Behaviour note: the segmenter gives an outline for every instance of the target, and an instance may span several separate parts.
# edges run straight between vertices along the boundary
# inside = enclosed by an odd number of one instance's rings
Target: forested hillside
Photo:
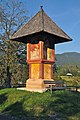
[[[69,53],[57,54],[56,55],[56,64],[59,65],[75,65],[73,64],[77,65],[80,65],[80,53],[74,52],[67,52]]]

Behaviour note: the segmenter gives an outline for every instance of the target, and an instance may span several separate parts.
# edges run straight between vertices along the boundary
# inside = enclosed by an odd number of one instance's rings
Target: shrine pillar
[[[50,48],[50,44],[42,41],[38,41],[38,43],[37,44],[33,43],[27,43],[27,61],[29,65],[29,78],[26,82],[26,89],[30,91],[33,91],[42,92],[46,90],[46,87],[44,83],[44,80],[49,80],[49,81],[51,80],[52,82],[53,78],[53,72],[54,56],[54,47],[52,48]]]
[[[52,81],[53,81],[53,65],[55,61],[55,54],[54,56],[55,50],[55,44],[59,44],[60,43],[72,41],[72,40],[57,24],[46,14],[41,5],[40,11],[34,16],[23,26],[15,33],[13,35],[11,38],[11,40],[24,43],[27,44],[27,58],[26,62],[28,62],[29,66],[29,78],[30,79],[26,80],[26,90],[31,91],[42,92],[46,91],[46,87],[44,83],[45,80]]]

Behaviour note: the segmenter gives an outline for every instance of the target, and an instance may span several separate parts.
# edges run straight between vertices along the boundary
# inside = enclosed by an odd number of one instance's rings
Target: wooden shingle
[[[71,38],[59,27],[58,26],[53,20],[52,22],[52,19],[46,14],[42,8],[41,8],[39,12],[27,23],[18,30],[11,38],[11,40],[15,40],[21,42],[27,43],[29,38],[30,40],[32,35],[35,39],[37,32],[39,35],[39,39],[40,37],[40,36],[44,36],[44,34],[46,35],[48,39],[49,39],[51,35],[52,42],[53,40],[55,44],[57,43],[71,41]],[[43,37],[41,38],[43,41]],[[38,37],[37,38],[38,40]]]

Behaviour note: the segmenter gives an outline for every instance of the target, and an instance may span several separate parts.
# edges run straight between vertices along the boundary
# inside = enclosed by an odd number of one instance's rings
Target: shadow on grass
[[[39,115],[37,116],[36,117],[34,107],[35,105],[35,101],[33,107],[33,108],[28,110],[29,109],[25,110],[23,107],[23,105],[26,100],[27,103],[27,99],[25,98],[24,98],[20,101],[18,101],[9,106],[2,111],[4,112],[8,111],[9,113],[9,115],[14,116],[15,116],[20,120],[56,120],[58,119],[54,118],[53,113],[53,110],[56,115],[57,113],[57,118],[60,118],[60,120],[69,120],[70,117],[75,116],[76,116],[77,120],[80,120],[80,93],[78,92],[58,91],[54,91],[50,97],[50,93],[49,95],[46,100],[46,101],[42,100],[40,104],[40,100],[39,103],[37,105],[40,107],[44,108],[43,109]],[[51,112],[50,117],[48,113],[50,110],[52,113]],[[37,102],[37,100],[36,96],[34,96],[36,100]],[[48,95],[45,93],[42,94],[42,96],[44,95],[43,94]],[[48,98],[49,102],[45,102],[47,101]],[[41,97],[41,95],[37,96],[40,97]],[[29,96],[28,101],[30,98]],[[56,98],[55,100],[53,99]],[[72,120],[71,118],[70,120]]]
[[[1,94],[0,97],[0,105],[4,103],[7,99],[7,98],[6,94],[8,93],[3,93],[5,94]]]
[[[75,116],[75,120],[80,120],[80,93],[78,92],[70,92],[72,91],[67,92],[69,91],[65,92],[67,91],[63,92],[62,90],[62,94],[60,91],[60,94],[57,90],[56,94],[52,94],[52,97],[56,97],[57,98],[54,102],[50,102],[48,106],[48,108],[52,110],[53,112],[53,110],[57,113],[59,113],[59,118],[65,118],[64,119],[65,120],[69,120],[70,117]],[[60,119],[62,120],[64,120],[62,119]]]
[[[18,101],[15,103],[9,106],[2,111],[4,114],[4,112],[8,112],[10,117],[13,116],[14,119],[19,120],[43,120],[44,117],[44,120],[49,120],[47,119],[48,117],[47,118],[45,117],[35,116],[34,110],[27,111],[23,109],[23,106],[24,100],[20,101]]]

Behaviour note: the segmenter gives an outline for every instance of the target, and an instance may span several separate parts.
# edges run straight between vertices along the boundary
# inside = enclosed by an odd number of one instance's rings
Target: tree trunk
[[[7,66],[7,77],[5,83],[6,87],[10,88],[11,86],[11,76],[9,70],[9,66]]]

